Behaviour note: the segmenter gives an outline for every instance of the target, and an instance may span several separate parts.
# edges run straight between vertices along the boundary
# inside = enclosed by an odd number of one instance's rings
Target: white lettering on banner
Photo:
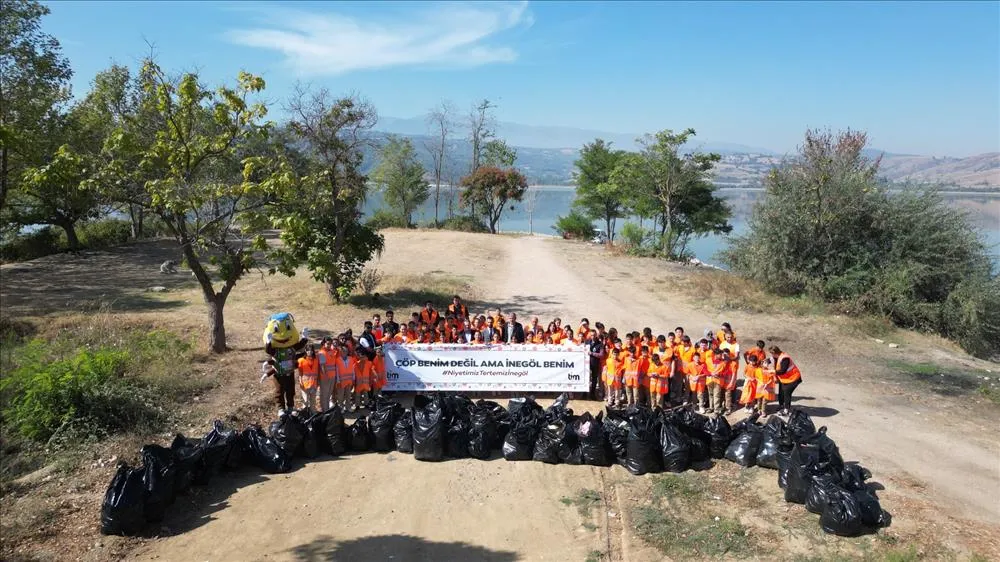
[[[507,344],[474,346],[457,344],[410,344],[388,343],[383,346],[386,369],[386,391],[454,390],[459,391],[528,391],[551,392],[587,392],[589,388],[589,356],[584,346],[554,346]]]

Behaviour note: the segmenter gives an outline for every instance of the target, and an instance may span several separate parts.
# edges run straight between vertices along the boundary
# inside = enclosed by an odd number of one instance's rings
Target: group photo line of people
[[[270,358],[264,362],[261,382],[271,377],[279,414],[293,411],[297,388],[304,406],[319,412],[338,404],[345,412],[368,408],[386,386],[386,359],[381,346],[386,343],[458,344],[489,347],[494,344],[521,344],[582,346],[589,356],[591,398],[604,400],[608,406],[692,407],[702,414],[726,415],[734,411],[734,399],[747,410],[766,415],[769,403],[778,400],[778,415],[789,415],[793,393],[802,381],[802,374],[790,356],[774,344],[768,348],[762,339],[743,350],[730,323],[724,321],[718,330],[707,328],[696,341],[680,325],[667,334],[654,335],[651,328],[620,334],[617,329],[582,317],[576,329],[557,317],[544,326],[535,316],[525,326],[514,311],[506,315],[499,309],[473,316],[457,294],[443,314],[429,301],[403,323],[396,322],[394,310],[374,314],[357,337],[350,328],[337,336],[325,336],[317,343],[306,341],[301,349],[283,348],[269,350]],[[744,385],[737,393],[741,363]]]

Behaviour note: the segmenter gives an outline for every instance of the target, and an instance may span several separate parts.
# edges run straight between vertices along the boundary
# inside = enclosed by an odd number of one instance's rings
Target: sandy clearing
[[[388,274],[403,277],[436,272],[468,280],[474,310],[497,306],[546,319],[558,314],[574,327],[582,315],[626,330],[648,326],[661,333],[683,324],[692,334],[730,320],[744,342],[761,337],[787,348],[806,372],[798,403],[829,429],[846,456],[868,466],[887,489],[880,494],[885,508],[894,514],[894,528],[917,534],[927,528],[961,551],[970,539],[984,552],[1000,552],[1000,441],[993,430],[1000,418],[995,409],[976,407],[960,399],[919,394],[878,379],[880,367],[890,352],[823,319],[776,314],[720,313],[674,287],[687,272],[686,268],[652,260],[612,256],[595,247],[554,239],[420,231],[390,231],[379,267]],[[140,559],[283,560],[355,559],[434,560],[584,559],[591,550],[611,551],[611,559],[660,560],[622,525],[620,513],[630,500],[616,480],[633,478],[618,466],[608,470],[524,463],[457,461],[418,463],[407,455],[368,455],[311,463],[290,474],[270,477],[239,475],[211,506],[200,504],[177,510],[166,523],[168,537],[151,541],[133,554]],[[113,296],[126,305],[141,300],[135,313],[160,323],[203,329],[204,315],[197,290],[178,277],[176,289],[163,296],[146,296],[144,288],[164,278],[154,271],[161,258],[141,256],[143,249],[131,247],[108,258],[126,277],[126,288],[113,271],[76,280],[81,272],[102,271],[98,256],[60,281],[61,264],[38,261],[29,266],[4,266],[3,307],[29,313],[43,300],[56,295]],[[291,309],[304,325],[329,329],[357,326],[372,310],[323,303],[324,290],[302,274],[294,279],[249,277],[238,285],[226,310],[230,344],[242,349],[211,365],[239,384],[209,397],[204,408],[228,408],[235,395],[261,397],[267,390],[239,373],[256,363],[260,319],[279,309]],[[581,488],[602,490],[609,510],[595,510],[596,531],[587,531],[577,511],[558,502]],[[901,352],[908,359],[951,357],[968,360],[922,336],[908,335]],[[141,258],[151,269],[136,272],[125,262]],[[576,401],[573,408],[597,410],[599,404]],[[35,275],[52,284],[39,286]]]

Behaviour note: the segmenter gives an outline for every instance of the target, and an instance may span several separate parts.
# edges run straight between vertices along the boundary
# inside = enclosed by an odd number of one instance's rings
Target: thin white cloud
[[[268,8],[265,22],[254,28],[235,29],[226,32],[226,38],[236,44],[278,51],[284,55],[286,63],[301,75],[333,75],[357,70],[404,66],[427,65],[455,67],[467,67],[515,61],[517,52],[509,46],[490,44],[497,34],[516,27],[533,25],[533,18],[525,1],[516,3],[435,4],[401,19],[391,20],[378,14],[363,18],[328,12],[321,13],[287,9],[279,5]]]

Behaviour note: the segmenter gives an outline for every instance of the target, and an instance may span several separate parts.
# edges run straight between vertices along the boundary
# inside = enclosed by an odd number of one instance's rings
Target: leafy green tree
[[[197,75],[188,73],[172,80],[152,61],[146,61],[143,68],[144,88],[155,104],[155,119],[148,125],[155,128],[149,144],[140,143],[124,134],[114,134],[106,147],[114,169],[138,159],[140,168],[150,171],[152,177],[143,184],[149,196],[149,209],[157,215],[177,242],[185,262],[197,280],[208,308],[210,324],[209,346],[214,353],[227,350],[223,311],[228,297],[240,278],[259,264],[259,252],[268,249],[263,232],[271,226],[272,216],[282,200],[290,196],[296,177],[280,157],[246,156],[245,147],[267,136],[268,128],[262,122],[267,110],[263,103],[250,103],[249,98],[260,93],[266,86],[261,78],[241,71],[235,87],[221,87],[213,92],[200,84]]]
[[[424,178],[425,169],[416,156],[416,152],[410,140],[391,135],[379,153],[379,162],[372,173],[372,178],[382,191],[385,201],[404,219],[407,226],[413,226],[412,216],[416,209],[428,199],[430,194],[430,186]]]
[[[93,173],[93,160],[73,151],[67,144],[58,149],[47,164],[26,170],[15,203],[17,220],[22,224],[40,224],[57,226],[65,230],[69,250],[77,250],[80,244],[75,227],[80,221],[98,216],[98,200],[97,191],[88,185],[87,181]]]
[[[893,193],[878,178],[878,161],[865,157],[866,134],[851,130],[836,135],[826,132],[808,131],[799,156],[771,170],[764,182],[765,192],[754,208],[746,235],[734,238],[722,257],[732,270],[757,281],[776,293],[793,295],[807,293],[835,302],[852,312],[863,311],[886,317],[899,325],[935,331],[957,339],[968,351],[987,357],[1000,351],[1000,285],[991,270],[989,255],[979,235],[962,211],[948,205],[934,189]]]
[[[576,196],[573,205],[591,219],[603,221],[609,240],[613,242],[615,237],[616,220],[627,216],[628,192],[620,185],[611,181],[612,173],[624,155],[624,151],[611,149],[611,143],[598,139],[585,145],[580,152],[580,157],[575,163]]]
[[[482,165],[504,168],[509,168],[513,166],[517,158],[517,153],[516,149],[507,145],[506,142],[500,139],[493,139],[486,143],[484,147],[482,161]]]
[[[0,3],[0,211],[4,210],[9,194],[18,188],[25,168],[43,166],[61,143],[56,132],[60,127],[60,110],[70,98],[69,81],[72,75],[69,63],[63,56],[58,40],[41,30],[41,19],[51,11],[37,1],[5,0]]]
[[[367,196],[367,178],[360,171],[364,149],[370,142],[370,132],[377,119],[374,108],[357,97],[333,98],[325,88],[311,92],[297,86],[295,94],[286,107],[292,117],[288,127],[292,142],[304,147],[301,157],[303,172],[296,187],[298,198],[287,206],[274,226],[281,229],[282,248],[272,249],[273,270],[293,276],[297,267],[304,264],[315,279],[325,284],[332,299],[339,301],[346,299],[354,287],[365,263],[382,251],[385,239],[374,229],[361,223],[361,208]]]
[[[517,170],[512,168],[504,169],[492,166],[482,166],[471,174],[462,179],[461,184],[463,188],[462,196],[463,204],[479,209],[489,226],[490,232],[494,234],[498,233],[498,225],[502,214],[509,202],[520,201],[527,189],[527,179]]]
[[[715,233],[727,233],[732,230],[728,222],[730,212],[723,199],[715,194],[717,189],[712,181],[712,169],[721,157],[717,154],[680,154],[681,147],[696,133],[692,128],[678,134],[665,130],[639,140],[643,146],[641,152],[623,155],[609,178],[632,196],[631,206],[638,211],[654,211],[659,225],[659,245],[663,255],[673,258],[685,257],[689,238]]]

